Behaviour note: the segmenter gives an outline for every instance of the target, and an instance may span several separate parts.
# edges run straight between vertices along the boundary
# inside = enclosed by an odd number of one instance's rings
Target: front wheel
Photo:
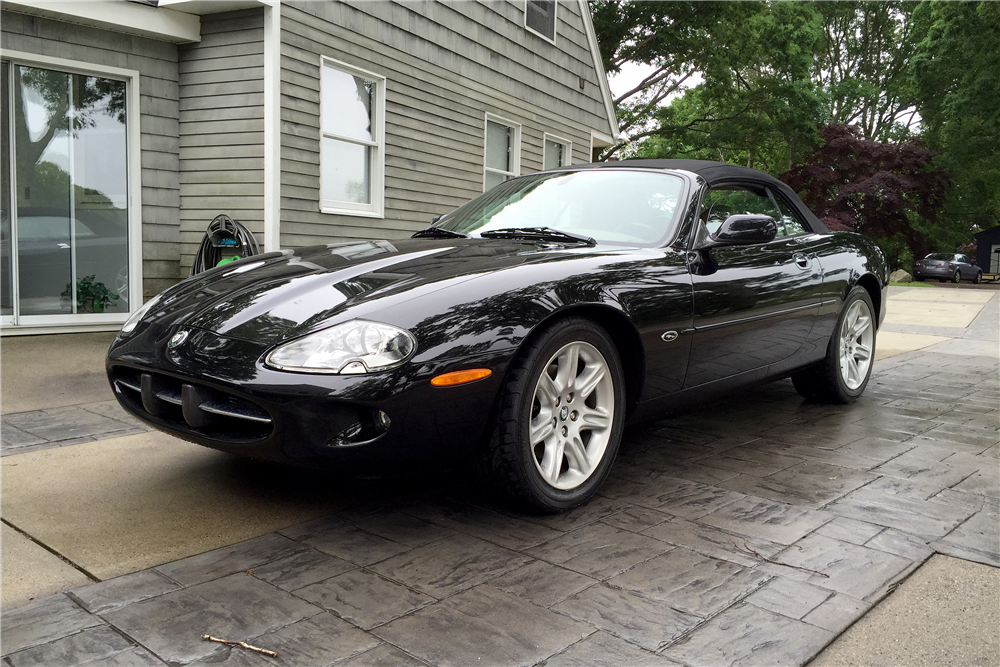
[[[609,472],[619,447],[625,413],[624,378],[618,354],[608,334],[593,322],[580,318],[571,318],[555,323],[530,342],[513,362],[500,398],[493,433],[484,447],[485,472],[491,485],[504,498],[518,507],[536,512],[553,513],[580,505],[592,497]]]
[[[876,332],[874,312],[870,296],[864,288],[854,287],[847,298],[828,346],[826,358],[818,364],[792,375],[793,385],[804,398],[840,404],[852,403],[862,394],[870,378],[874,357]]]
[[[973,284],[980,284],[982,279],[982,272],[980,271],[978,272],[977,272],[973,280]]]

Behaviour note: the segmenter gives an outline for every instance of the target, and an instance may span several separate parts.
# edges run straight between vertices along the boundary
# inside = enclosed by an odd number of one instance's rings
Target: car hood
[[[145,320],[155,326],[167,327],[186,326],[211,331],[221,335],[272,345],[332,325],[341,313],[360,304],[412,291],[420,296],[486,273],[527,263],[592,254],[596,249],[580,246],[491,239],[408,239],[397,241],[371,241],[288,250],[245,259],[196,275],[165,292],[163,300]]]

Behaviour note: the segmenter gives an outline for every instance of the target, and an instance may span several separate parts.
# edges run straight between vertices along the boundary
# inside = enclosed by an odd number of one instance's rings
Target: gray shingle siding
[[[245,224],[263,243],[264,134],[263,78],[264,21],[262,8],[203,16],[201,26],[202,42],[179,46],[180,206],[181,272],[187,276],[208,223],[218,214],[225,213]]]
[[[141,148],[143,293],[148,297],[176,282],[179,275],[178,215],[180,204],[178,180],[179,159],[178,120],[178,51],[175,45],[155,40],[3,10],[0,19],[0,44],[4,49],[104,66],[137,70],[140,75],[140,144]]]
[[[281,128],[282,134],[281,245],[292,247],[334,240],[405,236],[427,225],[434,215],[445,212],[482,192],[485,116],[488,112],[521,124],[521,173],[542,169],[543,133],[548,132],[573,142],[573,162],[588,162],[590,157],[591,128],[611,133],[579,6],[575,1],[559,3],[556,46],[523,28],[524,2],[459,2],[438,3],[356,2],[291,2],[281,5]],[[320,213],[319,208],[319,160],[320,56],[326,56],[386,77],[385,218],[380,219]]]

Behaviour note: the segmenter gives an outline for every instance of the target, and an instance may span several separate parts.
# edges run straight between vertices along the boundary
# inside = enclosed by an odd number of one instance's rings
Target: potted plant
[[[78,280],[76,290],[78,312],[86,312],[103,313],[107,307],[119,299],[119,295],[108,289],[104,283],[96,281],[96,275],[89,275]],[[66,288],[60,295],[66,299],[71,298],[71,285],[67,284]]]

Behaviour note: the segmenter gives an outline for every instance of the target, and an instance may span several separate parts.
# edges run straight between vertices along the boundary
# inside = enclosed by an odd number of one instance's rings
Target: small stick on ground
[[[277,652],[253,646],[241,641],[231,641],[218,638],[205,634],[201,637],[206,640],[229,645],[239,646],[248,650],[264,654],[277,659]]]
[[[829,579],[829,575],[815,570],[774,560],[764,556],[754,549],[748,546],[745,540],[742,548],[731,537],[730,539],[736,549],[741,552],[752,555],[765,562],[801,570],[821,576]],[[800,551],[802,547],[798,547]]]

